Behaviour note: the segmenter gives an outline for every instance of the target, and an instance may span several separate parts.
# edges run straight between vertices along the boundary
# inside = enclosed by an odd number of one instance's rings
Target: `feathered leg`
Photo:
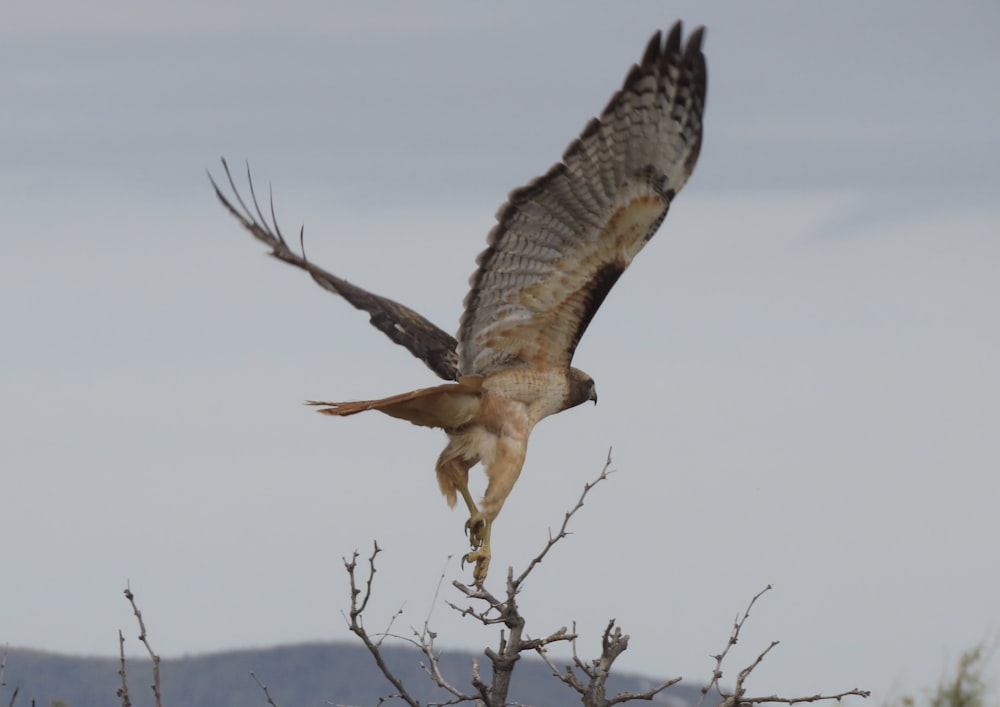
[[[480,585],[486,578],[491,558],[490,540],[492,525],[520,474],[526,456],[527,434],[511,435],[508,431],[498,439],[493,460],[488,465],[486,471],[489,481],[479,512],[472,512],[467,525],[470,540],[473,550],[465,556],[464,561],[475,563],[473,574],[475,584]]]
[[[469,469],[479,460],[457,456],[450,444],[440,455],[436,468],[436,473],[440,488],[449,506],[453,507],[457,501],[457,493],[460,493],[468,508],[471,517],[480,511],[477,507],[468,488]]]

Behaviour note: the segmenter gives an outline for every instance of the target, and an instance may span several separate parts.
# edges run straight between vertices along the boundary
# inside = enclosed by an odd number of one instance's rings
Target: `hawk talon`
[[[491,557],[490,539],[492,520],[483,517],[482,512],[477,512],[467,520],[465,526],[472,550],[463,557],[462,566],[467,562],[476,564],[473,570],[473,586],[481,586],[487,575]]]
[[[466,562],[475,563],[473,570],[473,586],[481,587],[487,575],[491,558],[491,554],[488,549],[480,549],[469,552],[462,559],[462,563],[463,569]]]
[[[465,524],[465,531],[473,550],[477,550],[483,546],[486,527],[485,521],[480,517],[470,517]]]

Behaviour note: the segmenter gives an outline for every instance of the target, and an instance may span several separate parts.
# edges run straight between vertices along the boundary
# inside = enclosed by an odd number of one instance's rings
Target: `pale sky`
[[[340,558],[377,540],[384,549],[368,625],[381,626],[403,604],[396,630],[423,624],[447,557],[466,552],[462,513],[444,505],[432,471],[445,436],[374,414],[336,421],[311,412],[302,400],[377,397],[436,383],[429,370],[370,326],[365,316],[271,258],[216,204],[205,175],[223,155],[238,166],[249,160],[259,185],[273,184],[279,220],[290,234],[304,222],[310,258],[351,281],[409,304],[448,331],[456,328],[469,274],[506,192],[545,171],[615,90],[653,32],[679,19],[708,26],[709,90],[702,161],[660,231],[611,293],[578,349],[575,363],[596,378],[601,401],[546,420],[535,430],[523,475],[495,526],[493,582],[534,556],[613,448],[615,476],[593,492],[566,539],[534,574],[521,599],[530,635],[542,635],[576,621],[584,657],[597,655],[602,628],[612,616],[633,637],[621,669],[704,682],[739,610],[770,583],[727,669],[731,678],[773,639],[781,639],[748,686],[757,694],[873,689],[875,704],[934,683],[965,648],[1000,637],[1000,176],[999,6],[995,2],[671,3],[342,4],[323,2],[7,3],[0,12],[0,192],[2,377],[0,401],[0,530],[3,538],[0,643],[81,654],[114,655],[117,628],[133,628],[122,590],[128,580],[139,597],[156,648],[166,656],[315,640],[351,640],[340,614],[349,599]],[[498,637],[445,607],[459,595],[447,585],[431,616],[440,646],[480,650]],[[452,559],[447,581],[470,576]]]

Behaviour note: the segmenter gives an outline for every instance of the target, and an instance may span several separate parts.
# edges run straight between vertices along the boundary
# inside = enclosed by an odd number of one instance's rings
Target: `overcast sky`
[[[444,435],[378,415],[329,420],[301,406],[301,400],[378,397],[435,383],[429,370],[301,273],[271,259],[215,202],[205,174],[223,155],[273,186],[279,219],[290,233],[304,222],[310,258],[357,283],[406,303],[453,331],[474,262],[506,192],[545,171],[617,87],[653,32],[679,19],[708,29],[709,91],[702,161],[658,234],[609,296],[577,351],[575,363],[596,378],[601,402],[548,419],[535,430],[524,473],[494,528],[493,582],[534,556],[613,447],[615,475],[593,492],[566,539],[538,569],[521,598],[531,635],[577,622],[583,656],[596,655],[603,625],[613,616],[633,638],[622,669],[704,682],[738,612],[764,585],[772,584],[733,655],[729,680],[774,638],[782,642],[757,671],[749,689],[758,694],[874,689],[877,702],[933,683],[965,648],[1000,637],[1000,176],[1000,7],[994,2],[521,3],[341,4],[322,2],[8,2],[0,12],[0,243],[0,430],[0,532],[3,538],[0,643],[84,654],[114,655],[118,627],[134,630],[121,589],[132,582],[157,649],[167,655],[349,637],[340,614],[349,599],[341,557],[376,540],[384,549],[368,626],[379,627],[403,604],[396,630],[423,624],[440,575],[462,580],[463,514],[442,501],[432,472]],[[446,585],[431,616],[442,646],[481,649],[498,635],[455,615],[442,603],[458,596]]]

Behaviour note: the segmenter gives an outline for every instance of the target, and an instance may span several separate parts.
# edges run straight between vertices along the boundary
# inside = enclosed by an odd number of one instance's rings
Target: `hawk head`
[[[562,410],[569,409],[587,401],[593,401],[596,405],[597,401],[596,385],[593,378],[584,372],[576,368],[570,368],[569,373],[569,389]]]

